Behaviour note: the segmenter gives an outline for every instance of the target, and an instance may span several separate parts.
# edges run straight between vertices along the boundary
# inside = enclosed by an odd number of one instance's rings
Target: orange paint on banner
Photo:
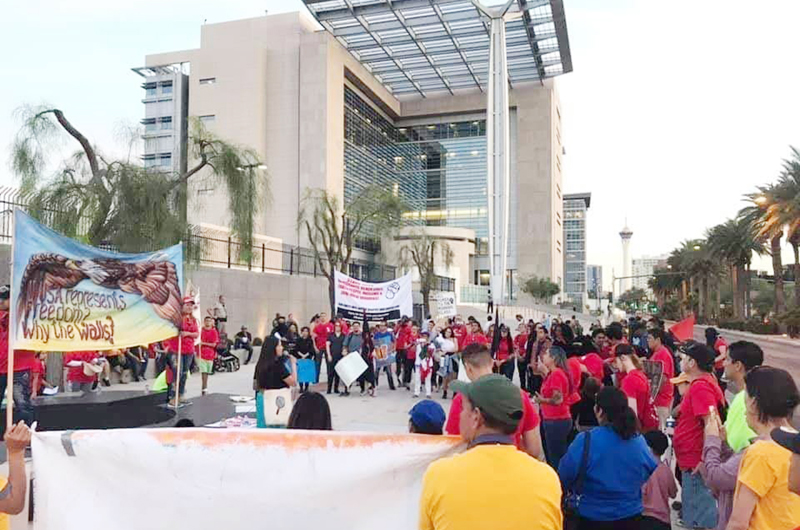
[[[146,433],[165,445],[199,444],[205,447],[216,447],[226,445],[248,445],[256,447],[276,446],[289,450],[302,450],[326,448],[366,448],[385,443],[396,444],[411,443],[419,445],[449,445],[455,447],[462,443],[458,436],[440,436],[413,434],[350,433],[326,431],[274,430],[192,429],[152,429]],[[77,431],[72,434],[73,442],[104,435],[102,431]]]

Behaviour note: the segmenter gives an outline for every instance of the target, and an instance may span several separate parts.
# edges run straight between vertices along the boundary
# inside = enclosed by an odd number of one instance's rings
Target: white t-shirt
[[[219,302],[214,306],[214,312],[215,318],[226,319],[227,317],[227,312],[224,304],[223,304]]]

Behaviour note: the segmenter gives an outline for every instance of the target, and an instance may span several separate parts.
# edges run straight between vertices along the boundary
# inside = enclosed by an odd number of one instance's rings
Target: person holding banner
[[[15,350],[14,354],[13,379],[13,400],[14,406],[13,413],[15,421],[23,420],[29,426],[34,420],[34,410],[31,398],[31,385],[32,369],[35,362],[35,352],[27,350]],[[9,285],[0,286],[0,399],[5,395],[8,382],[9,332],[9,300],[11,292]]]
[[[27,493],[27,480],[24,453],[31,440],[31,430],[21,421],[6,430],[4,438],[6,448],[9,470],[8,479],[0,477],[0,530],[10,530],[10,521],[8,515],[18,515],[24,510]]]
[[[197,323],[193,316],[194,302],[193,297],[185,297],[183,301],[182,312],[183,317],[181,329],[179,335],[165,341],[168,353],[167,365],[173,373],[172,381],[169,385],[167,397],[171,406],[178,406],[178,396],[182,397],[185,393],[186,379],[191,359],[194,354],[195,341],[200,335]],[[180,374],[178,374],[178,355],[181,355]],[[177,380],[178,387],[176,392],[175,384]]]
[[[310,383],[314,381],[319,377],[315,370],[315,347],[314,342],[311,336],[311,331],[308,326],[304,326],[301,330],[296,342],[293,354],[297,360],[298,376],[298,382],[301,394],[308,391]]]
[[[311,332],[314,342],[316,350],[315,358],[316,378],[315,383],[319,383],[319,379],[321,372],[322,358],[327,356],[327,349],[326,345],[328,337],[334,330],[334,326],[328,319],[327,313],[323,312],[319,314],[315,324],[312,320]],[[328,368],[327,372],[329,380],[332,376],[332,371]],[[328,367],[326,361],[326,367]]]
[[[375,358],[376,366],[375,383],[377,388],[381,370],[385,371],[390,390],[396,390],[392,372],[392,364],[391,360],[395,358],[395,338],[393,332],[389,330],[387,321],[383,320],[378,324],[378,329],[373,336],[373,341],[375,348]]]
[[[266,336],[255,368],[253,386],[256,393],[257,428],[265,428],[269,426],[265,421],[264,408],[264,398],[263,391],[270,390],[278,390],[291,387],[296,385],[296,379],[288,369],[283,356],[284,351],[280,340],[273,336]]]
[[[329,334],[326,343],[326,370],[328,379],[327,388],[327,394],[331,394],[332,389],[339,395],[339,389],[340,379],[335,370],[336,365],[344,356],[345,341],[347,337],[342,331],[342,326],[340,322],[334,323],[334,331]],[[349,392],[346,386],[342,395],[347,396]]]

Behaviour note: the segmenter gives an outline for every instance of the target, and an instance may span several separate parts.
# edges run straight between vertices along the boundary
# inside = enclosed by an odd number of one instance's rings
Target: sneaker
[[[431,394],[426,394],[426,399],[431,399]]]
[[[103,379],[103,385],[107,387],[110,387],[111,385],[111,383],[109,379]]]
[[[413,396],[415,399],[420,397],[420,395],[418,394],[414,394]]]
[[[447,391],[445,391],[444,390],[442,398],[446,400],[448,396],[447,393]]]

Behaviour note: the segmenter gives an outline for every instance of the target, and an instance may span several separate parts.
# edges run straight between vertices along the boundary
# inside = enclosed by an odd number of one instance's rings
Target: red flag
[[[675,337],[677,339],[682,342],[688,340],[693,339],[694,335],[695,317],[693,313],[690,316],[670,327],[669,330]]]

